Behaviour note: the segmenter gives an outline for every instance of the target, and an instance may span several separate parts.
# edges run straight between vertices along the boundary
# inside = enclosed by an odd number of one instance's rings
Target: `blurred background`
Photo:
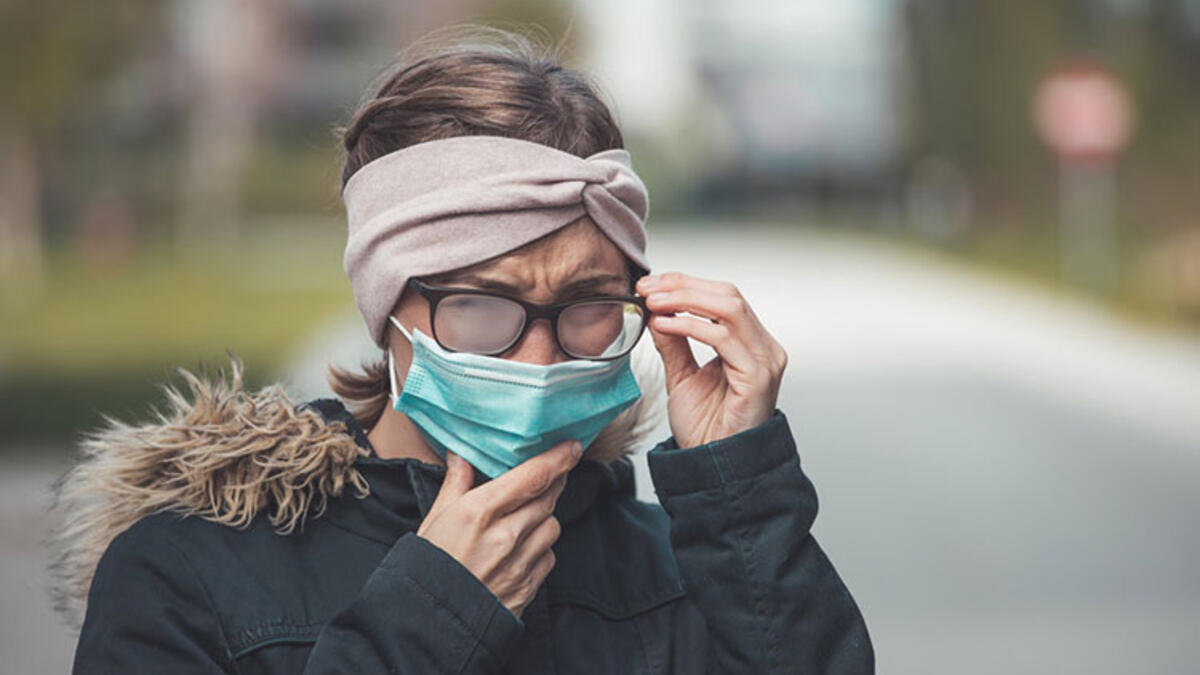
[[[148,422],[166,383],[183,386],[174,366],[213,373],[237,354],[252,388],[280,380],[298,397],[326,396],[325,363],[352,365],[373,354],[341,267],[345,222],[338,193],[341,165],[334,131],[398,50],[435,28],[468,21],[513,29],[556,46],[565,63],[593,74],[614,107],[638,170],[651,189],[650,256],[656,267],[736,282],[791,357],[780,400],[822,503],[814,532],[863,608],[882,673],[1192,673],[1200,653],[1200,496],[1200,0],[697,0],[291,1],[9,0],[0,12],[0,672],[67,672],[75,636],[53,618],[44,590],[46,486],[71,462],[79,434],[107,416]],[[639,495],[655,499],[640,457]]]

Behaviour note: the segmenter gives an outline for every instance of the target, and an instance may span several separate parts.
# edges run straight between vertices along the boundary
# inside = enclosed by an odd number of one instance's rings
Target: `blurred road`
[[[74,644],[74,634],[56,619],[47,591],[45,566],[48,561],[43,542],[50,528],[45,513],[49,495],[47,488],[58,472],[67,468],[63,453],[56,449],[23,449],[15,458],[6,447],[0,457],[0,674],[9,675],[69,673]]]
[[[1200,625],[1200,494],[1200,342],[1147,332],[1116,320],[1086,303],[972,273],[931,256],[914,256],[871,243],[807,232],[773,241],[731,230],[700,247],[680,238],[656,238],[651,259],[661,266],[737,282],[766,325],[788,347],[790,362],[779,406],[788,414],[807,471],[822,501],[815,533],[861,605],[876,645],[880,672],[919,675],[978,673],[1195,673],[1200,654],[1195,638]]]
[[[768,328],[786,345],[791,359],[780,400],[822,502],[815,533],[862,607],[876,646],[880,672],[922,675],[977,673],[1191,673],[1200,655],[1195,637],[1200,626],[1200,545],[1194,536],[1200,510],[1200,342],[1125,324],[1083,301],[979,274],[936,257],[820,230],[780,232],[708,225],[690,232],[679,229],[651,232],[650,256],[658,271],[672,269],[737,283]],[[1,487],[19,496],[0,500],[0,649],[3,672],[63,672],[69,642],[50,627],[36,588],[38,553],[26,502],[53,476],[51,468],[0,472]],[[297,358],[289,380],[297,396],[325,395],[323,364],[329,357],[347,365],[372,352],[355,314],[329,324]],[[653,499],[642,460],[639,493]]]

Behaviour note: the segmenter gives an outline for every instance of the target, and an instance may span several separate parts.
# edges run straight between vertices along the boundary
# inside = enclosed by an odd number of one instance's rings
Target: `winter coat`
[[[456,559],[415,533],[437,495],[445,468],[416,460],[377,457],[356,419],[338,399],[320,398],[296,405],[277,387],[246,393],[235,361],[233,383],[209,383],[184,372],[195,396],[192,404],[168,387],[174,415],[140,427],[115,422],[83,442],[85,459],[57,485],[60,517],[58,573],[64,610],[85,610],[74,663],[74,673],[622,673],[872,673],[873,648],[860,610],[810,531],[817,509],[816,494],[801,466],[786,416],[779,410],[755,428],[698,447],[678,448],[671,437],[649,450],[648,465],[661,506],[635,500],[632,466],[625,454],[602,461],[587,454],[571,472],[555,510],[563,531],[553,547],[557,563],[519,619]]]

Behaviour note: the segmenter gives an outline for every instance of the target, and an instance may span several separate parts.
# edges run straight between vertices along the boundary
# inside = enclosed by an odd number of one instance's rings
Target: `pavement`
[[[672,269],[736,283],[765,324],[790,352],[780,400],[822,504],[813,533],[841,574],[867,618],[881,673],[1192,673],[1200,656],[1195,638],[1200,621],[1200,544],[1195,536],[1200,506],[1200,340],[1129,323],[1086,299],[986,274],[936,255],[898,249],[869,239],[823,230],[765,231],[738,223],[651,230],[649,253],[657,271]],[[70,632],[55,627],[38,590],[42,554],[36,533],[44,525],[30,507],[58,468],[31,460],[0,473],[0,673],[64,672],[71,644]],[[325,326],[295,355],[285,381],[296,396],[327,395],[323,365],[330,359],[349,366],[374,353],[356,314],[349,313]],[[637,457],[640,497],[654,500],[643,457]],[[713,353],[697,345],[699,359]]]
[[[50,528],[45,509],[49,501],[49,485],[58,474],[67,468],[63,452],[50,448],[29,448],[15,456],[6,453],[0,464],[0,675],[37,675],[69,672],[76,634],[55,616],[48,593],[48,577],[44,568],[49,560],[44,544]]]

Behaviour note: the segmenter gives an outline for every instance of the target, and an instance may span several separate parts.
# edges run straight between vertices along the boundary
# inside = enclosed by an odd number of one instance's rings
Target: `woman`
[[[507,45],[446,46],[396,69],[358,110],[343,136],[347,157],[342,183],[350,229],[344,260],[358,306],[384,358],[360,375],[331,369],[336,397],[294,405],[278,387],[246,393],[235,359],[232,380],[210,383],[185,372],[194,401],[168,389],[174,415],[140,428],[113,422],[84,442],[85,460],[59,484],[64,601],[87,601],[75,662],[75,672],[234,673],[861,673],[873,671],[873,651],[859,609],[809,531],[818,506],[776,396],[787,357],[734,286],[677,272],[650,276],[643,229],[649,202],[609,111],[583,76],[540,57],[521,38]],[[654,393],[665,384],[671,437],[650,450],[647,461],[661,506],[635,501],[628,453],[655,410]],[[633,348],[648,329],[666,383],[634,368]],[[701,366],[693,358],[688,338],[713,346],[718,357]]]

